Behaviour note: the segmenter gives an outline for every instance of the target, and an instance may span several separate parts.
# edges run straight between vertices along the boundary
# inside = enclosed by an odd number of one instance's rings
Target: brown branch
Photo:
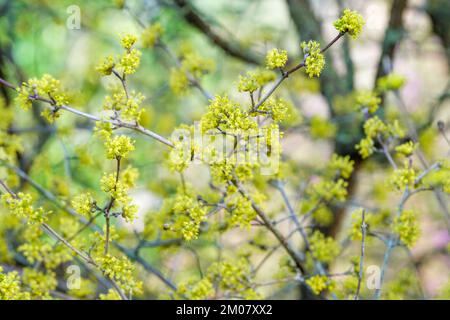
[[[288,241],[288,239],[281,234],[279,230],[275,227],[266,214],[254,201],[242,187],[239,183],[235,183],[235,185],[238,189],[241,195],[251,201],[252,207],[263,222],[266,228],[274,235],[281,245],[289,255],[292,259],[296,265],[297,269],[303,274],[305,273],[305,269],[303,265],[303,260],[301,256],[294,250]]]
[[[310,0],[285,0],[292,20],[296,29],[300,41],[316,40],[323,43],[324,41],[322,34],[321,21],[312,8]],[[321,92],[327,101],[331,112],[333,115],[333,99],[336,94],[342,94],[346,93],[345,88],[345,81],[339,77],[334,68],[333,57],[330,55],[326,55],[327,65],[319,79],[321,86]]]
[[[377,79],[385,75],[391,71],[385,66],[387,60],[391,66],[394,58],[396,48],[400,41],[403,37],[404,33],[403,26],[403,14],[407,6],[407,0],[394,0],[390,12],[390,16],[388,26],[385,33],[382,45],[382,52],[378,64],[376,76],[374,84],[376,86]]]
[[[262,59],[258,57],[252,52],[246,49],[235,40],[226,40],[221,36],[202,18],[200,14],[188,0],[174,0],[184,18],[187,22],[205,35],[215,44],[225,52],[231,56],[252,64],[261,64]]]

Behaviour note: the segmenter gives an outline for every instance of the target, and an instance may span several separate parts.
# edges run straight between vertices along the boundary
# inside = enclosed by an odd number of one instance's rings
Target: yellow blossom
[[[287,51],[285,50],[279,50],[275,48],[267,52],[266,59],[266,65],[268,69],[271,69],[282,68],[286,65],[288,58]]]

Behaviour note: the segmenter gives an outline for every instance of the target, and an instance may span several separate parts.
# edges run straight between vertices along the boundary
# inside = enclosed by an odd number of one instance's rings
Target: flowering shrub
[[[0,102],[3,120],[0,124],[0,186],[2,207],[0,213],[0,299],[134,299],[157,298],[190,299],[262,299],[270,297],[287,284],[299,286],[302,299],[318,298],[349,299],[416,297],[420,290],[404,289],[404,285],[415,286],[420,279],[409,273],[397,279],[387,278],[387,270],[399,270],[399,266],[392,263],[392,256],[403,250],[411,257],[412,251],[421,239],[424,212],[410,204],[420,195],[427,195],[433,203],[434,220],[449,222],[448,199],[450,184],[449,142],[444,123],[436,127],[423,125],[406,111],[392,112],[386,97],[393,96],[398,105],[405,106],[400,93],[408,79],[396,73],[378,75],[374,89],[349,88],[346,92],[333,91],[334,67],[329,52],[358,42],[365,23],[361,14],[346,8],[334,23],[334,37],[326,43],[316,29],[317,39],[307,39],[295,45],[301,53],[288,55],[287,49],[270,47],[265,56],[253,57],[246,49],[228,44],[210,28],[205,34],[230,55],[257,65],[235,73],[225,89],[205,90],[220,79],[210,80],[224,65],[188,42],[176,43],[171,25],[165,25],[165,15],[148,25],[132,14],[139,32],[120,34],[116,39],[118,55],[112,48],[103,55],[97,52],[95,74],[89,74],[87,82],[105,85],[106,93],[83,106],[86,96],[67,91],[71,81],[58,80],[49,74],[25,80],[18,87],[2,77],[1,84],[11,91]],[[39,143],[35,152],[16,126],[42,120],[40,124],[63,145],[63,153]],[[290,149],[305,151],[299,132],[314,141],[314,150],[326,144],[328,153],[310,164],[300,163]],[[303,92],[316,93],[320,90],[329,106],[329,116],[302,109],[297,94]],[[148,64],[162,54],[169,60],[164,77],[165,100],[159,100],[153,73]],[[378,266],[380,287],[368,288],[367,266]],[[67,270],[74,265],[81,270],[75,286]],[[198,94],[205,102],[200,112],[189,97]],[[164,111],[156,112],[148,101],[162,101]],[[439,151],[425,147],[439,139],[443,146]],[[132,12],[128,4],[122,3],[119,8]],[[441,251],[448,255],[448,241]]]

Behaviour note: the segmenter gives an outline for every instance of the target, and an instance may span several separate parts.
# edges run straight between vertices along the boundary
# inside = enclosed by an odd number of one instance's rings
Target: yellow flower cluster
[[[116,64],[114,59],[112,55],[110,55],[106,57],[95,67],[96,71],[100,73],[101,75],[106,76],[111,75],[112,72]]]
[[[137,41],[138,40],[136,36],[131,34],[126,34],[121,37],[121,43],[122,47],[128,51],[130,50]]]
[[[215,69],[215,65],[214,60],[201,57],[200,55],[193,51],[184,52],[181,57],[182,70],[186,71],[190,74],[195,78],[199,78],[204,75],[211,72]]]
[[[321,51],[320,46],[318,42],[310,40],[309,42],[302,42],[301,47],[303,51],[306,56],[305,62],[306,66],[306,72],[310,78],[315,76],[319,77],[325,65],[325,60],[324,56]]]
[[[270,97],[258,108],[258,112],[266,113],[276,122],[281,122],[286,120],[290,118],[292,111],[295,108],[289,102],[281,98],[276,98]]]
[[[314,209],[312,216],[314,220],[318,224],[322,226],[329,226],[334,221],[334,217],[333,213],[328,207],[324,205],[320,205],[315,211]]]
[[[443,189],[443,191],[450,194],[450,162],[447,160],[440,160],[440,166],[439,170],[437,170],[430,172],[422,179],[421,183],[426,187],[439,187]]]
[[[137,169],[130,166],[129,165],[126,169],[121,172],[121,180],[124,185],[129,188],[130,188],[134,187],[139,176],[139,172]]]
[[[134,150],[134,143],[130,137],[123,135],[119,135],[105,141],[105,145],[108,159],[118,159],[127,158],[129,153]]]
[[[169,85],[171,89],[176,95],[180,96],[186,93],[190,83],[187,74],[186,76],[186,72],[181,69],[177,68],[172,68],[170,74]]]
[[[196,80],[200,79],[204,75],[213,71],[215,67],[214,61],[211,59],[207,59],[200,56],[200,55],[190,48],[184,48],[184,49],[180,56],[181,66],[177,68],[173,68],[171,71],[169,83],[171,89],[176,95],[180,95],[184,94],[189,86],[190,82],[189,76],[193,77]]]
[[[80,286],[78,287],[74,286],[74,287],[69,289],[68,291],[68,295],[81,299],[92,299],[95,297],[96,293],[96,286],[95,282],[88,279],[82,278],[80,278]]]
[[[196,155],[202,156],[206,151],[207,147],[203,147],[203,151],[197,143],[196,139],[194,139],[195,134],[194,130],[194,126],[182,125],[177,127],[175,131],[181,133],[181,136],[173,136],[171,140],[174,146],[170,151],[168,160],[169,168],[173,171],[182,172],[187,169],[189,165]]]
[[[239,75],[238,90],[241,92],[249,92],[251,93],[262,87],[276,78],[276,74],[270,70],[259,69],[255,69],[257,70],[247,72],[245,76]]]
[[[196,199],[189,195],[185,194],[181,194],[176,196],[175,202],[172,209],[175,214],[177,214],[177,221],[174,226],[176,229],[177,225],[181,226],[181,233],[184,239],[188,241],[193,240],[198,238],[200,227],[201,222],[206,219],[206,208]]]
[[[161,37],[164,32],[164,28],[163,27],[160,23],[157,22],[149,26],[142,32],[141,37],[142,44],[144,48],[153,48],[154,46],[158,41]]]
[[[9,134],[6,130],[4,131],[0,131],[0,160],[3,160],[9,163],[14,163],[17,156],[17,152],[23,152],[22,139],[16,135]]]
[[[385,225],[388,223],[390,215],[390,210],[383,210],[376,213],[371,213],[367,211],[365,213],[365,222],[368,227],[373,228],[379,226]],[[352,225],[350,231],[350,239],[355,240],[362,240],[362,233],[361,229],[362,221],[362,211],[365,209],[356,209],[352,214]]]
[[[315,196],[323,199],[327,201],[335,200],[340,201],[345,201],[347,194],[347,190],[348,182],[342,179],[338,179],[337,181],[331,180],[325,180],[321,181],[313,186],[311,192]]]
[[[177,293],[183,297],[190,299],[204,299],[211,298],[215,292],[214,288],[225,294],[225,297],[240,297],[246,299],[256,299],[261,298],[254,290],[251,284],[252,277],[249,263],[244,257],[237,260],[227,260],[215,263],[214,263],[208,267],[202,280],[198,281],[191,280],[180,284]]]
[[[287,50],[279,50],[275,48],[267,52],[266,59],[266,66],[268,69],[272,69],[283,68],[286,64],[288,60]]]
[[[107,293],[105,294],[100,294],[99,296],[100,300],[121,300],[121,298],[117,291],[113,289],[109,289]]]
[[[90,193],[83,193],[74,197],[74,198],[71,203],[73,208],[77,211],[76,212],[83,216],[90,217],[91,214],[93,210],[94,200]]]
[[[96,66],[96,70],[101,74],[105,76],[111,75],[115,67],[125,75],[129,75],[135,73],[140,63],[141,52],[133,47],[137,41],[137,37],[130,34],[128,34],[121,37],[121,44],[125,51],[122,55],[115,59],[110,55],[105,58]]]
[[[140,107],[142,103],[145,98],[145,96],[140,93],[133,90],[129,93],[128,98],[122,88],[118,88],[113,91],[112,95],[107,95],[104,100],[103,107],[104,110],[110,110],[116,112],[120,112],[120,114],[125,120],[139,122],[143,111]]]
[[[2,203],[15,215],[21,218],[26,218],[29,224],[42,223],[46,221],[48,215],[52,212],[47,212],[41,207],[34,209],[32,203],[33,205],[33,199],[31,195],[20,192],[15,197],[8,193],[3,194],[1,197]]]
[[[365,23],[364,19],[360,14],[355,11],[352,11],[348,9],[345,9],[341,17],[333,23],[334,27],[341,33],[348,33],[352,38],[356,39],[360,34]]]
[[[247,115],[241,108],[239,104],[231,100],[226,96],[216,96],[209,106],[208,111],[201,119],[201,128],[203,132],[213,129],[219,129],[228,133],[235,133],[246,132],[257,127],[256,122],[250,119]]]
[[[26,241],[18,247],[18,251],[24,255],[31,264],[38,262],[42,263],[48,269],[53,269],[57,267],[61,264],[73,260],[72,251],[68,250],[65,246],[61,246],[53,247],[43,236],[43,230],[37,225],[33,225],[27,227],[23,233],[23,238]]]
[[[318,139],[325,139],[333,137],[336,133],[337,130],[336,125],[331,122],[327,119],[317,115],[310,118],[310,133],[313,138]]]
[[[53,106],[52,109],[46,109],[42,111],[41,115],[51,123],[60,116],[59,107],[69,103],[69,99],[67,93],[64,92],[61,87],[60,81],[45,73],[40,79],[36,78],[29,79],[28,82],[24,82],[21,87],[18,88],[18,95],[16,100],[20,107],[25,110],[29,110],[32,105],[32,100],[37,98],[46,99]]]
[[[342,177],[346,179],[350,178],[351,173],[353,172],[354,162],[354,161],[350,159],[350,156],[340,156],[336,154],[333,154],[331,159],[327,166],[327,170],[331,173],[331,177],[335,177],[337,175]]]
[[[118,69],[122,71],[125,75],[129,75],[135,73],[140,63],[141,52],[139,50],[135,49],[131,49],[131,50],[123,54],[120,59],[118,65]]]
[[[8,273],[3,273],[3,269],[0,265],[0,300],[28,300],[31,298],[29,293],[22,291],[21,287],[21,283],[19,275],[16,271],[12,271]]]
[[[395,170],[389,180],[390,184],[395,188],[400,191],[403,191],[406,187],[411,188],[413,188],[415,184],[415,181],[417,177],[417,171],[406,162],[403,168],[398,168],[400,169]]]
[[[231,200],[227,202],[227,206],[231,212],[231,216],[229,221],[231,225],[238,225],[242,228],[251,228],[251,223],[256,217],[256,211],[252,208],[252,204],[250,200],[240,195],[235,195],[237,196],[231,198]]]
[[[369,157],[374,151],[374,147],[375,143],[374,141],[377,137],[384,138],[394,137],[395,138],[403,138],[405,134],[404,130],[400,126],[399,122],[396,120],[390,124],[386,124],[377,116],[373,116],[367,120],[364,124],[364,130],[366,137],[361,140],[355,147],[363,158]]]
[[[405,210],[401,212],[400,216],[395,218],[393,228],[394,232],[398,235],[400,239],[403,244],[410,248],[415,244],[420,236],[420,229],[416,214],[410,210]]]
[[[108,140],[112,136],[113,128],[112,124],[110,122],[102,121],[97,121],[95,125],[94,130],[95,135],[102,139],[103,140]]]
[[[381,92],[383,92],[393,90],[393,91],[398,90],[403,87],[406,81],[405,77],[401,75],[393,73],[392,73],[378,79],[377,82],[377,90]]]
[[[318,295],[324,291],[327,290],[334,288],[334,284],[333,283],[327,276],[319,275],[315,275],[305,280],[306,283],[311,289],[314,294]]]
[[[212,283],[208,278],[204,278],[199,281],[195,280],[187,281],[179,285],[177,293],[182,296],[187,297],[191,300],[201,300],[206,299],[213,296],[214,292],[214,288]]]
[[[364,131],[367,137],[374,138],[378,136],[379,135],[384,134],[386,133],[388,128],[382,120],[376,116],[367,120],[364,124]]]
[[[128,194],[129,184],[129,180],[121,181],[120,179],[116,182],[116,173],[105,173],[102,177],[100,181],[101,188],[103,192],[107,193],[111,198],[115,199],[115,204],[120,205],[122,209],[121,216],[128,222],[133,221],[137,213],[138,207],[132,203],[132,198]]]
[[[30,290],[31,297],[34,299],[36,298],[47,299],[51,299],[50,292],[56,289],[57,284],[56,275],[53,271],[47,271],[46,273],[35,270],[31,268],[25,268],[22,277],[23,284],[27,286]]]
[[[142,282],[135,280],[133,275],[135,268],[133,264],[125,257],[118,258],[110,254],[109,254],[98,257],[96,262],[99,264],[100,268],[105,275],[117,282],[121,289],[127,294],[139,294],[142,290]]]
[[[340,247],[338,243],[331,237],[325,237],[324,234],[319,231],[315,231],[310,237],[309,239],[312,256],[317,260],[324,263],[329,263],[335,259],[338,255],[340,251]]]
[[[411,156],[416,148],[418,147],[418,145],[412,141],[409,141],[396,147],[395,148],[396,152],[405,156]]]
[[[356,100],[356,105],[358,109],[362,109],[367,108],[367,110],[371,113],[375,113],[378,109],[381,102],[381,97],[380,99],[376,92],[364,90],[366,91],[361,91],[357,92],[355,100]]]

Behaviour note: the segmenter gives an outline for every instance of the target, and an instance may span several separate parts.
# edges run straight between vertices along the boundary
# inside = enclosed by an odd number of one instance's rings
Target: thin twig
[[[87,254],[80,250],[75,247],[71,244],[63,237],[53,229],[46,223],[42,223],[41,226],[44,232],[64,244],[68,248],[72,251],[86,263],[92,265],[101,270],[97,263]],[[119,295],[123,300],[128,300],[120,288],[117,284],[113,279],[108,277],[108,279]],[[12,195],[13,197],[17,198],[17,195],[9,189],[5,183],[0,179],[0,183],[8,193]]]
[[[366,235],[367,225],[365,222],[365,210],[362,210],[362,216],[361,231],[362,235],[361,246],[361,251],[359,265],[359,269],[358,282],[357,289],[355,295],[354,300],[359,300],[360,289],[363,276],[364,263],[365,249],[365,241]]]
[[[7,167],[16,172],[20,177],[26,181],[42,195],[48,200],[55,204],[59,208],[70,214],[72,216],[76,218],[80,223],[84,224],[88,224],[89,222],[86,218],[78,214],[74,209],[70,207],[65,204],[61,203],[59,199],[49,191],[44,188],[35,181],[24,172],[20,169],[16,167],[11,165],[7,165]],[[134,249],[130,249],[121,245],[115,241],[111,243],[128,257],[128,258],[137,262],[147,271],[155,275],[172,290],[176,290],[176,286],[168,279],[157,269],[140,257],[139,257],[134,253]],[[103,235],[103,230],[92,222],[89,226],[90,229],[99,233]]]
[[[291,69],[286,72],[282,72],[282,75],[278,78],[274,84],[264,96],[259,100],[254,109],[257,110],[273,93],[281,84],[284,80],[288,78],[291,74],[302,68],[306,66],[306,56],[304,60],[300,63],[295,66]],[[335,43],[342,37],[343,37],[345,33],[339,33],[329,44],[324,47],[321,51],[323,53],[326,51]]]
[[[167,139],[156,133],[152,131],[145,128],[138,124],[125,122],[119,119],[101,119],[103,118],[82,111],[74,108],[67,105],[62,105],[57,107],[58,108],[88,119],[92,121],[98,121],[111,123],[114,126],[120,128],[125,128],[130,129],[150,137],[170,147],[174,147],[173,143]],[[53,110],[55,107],[52,101],[48,99],[38,96],[29,96],[30,100],[42,101],[48,104],[45,106]],[[9,88],[16,89],[10,83],[1,78],[0,79],[0,83]]]

